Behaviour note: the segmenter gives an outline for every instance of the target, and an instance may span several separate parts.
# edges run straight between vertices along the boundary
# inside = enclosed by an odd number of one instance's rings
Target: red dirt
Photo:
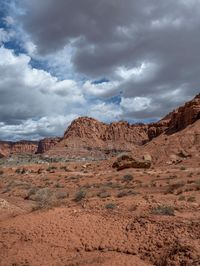
[[[123,122],[109,125],[103,124],[104,132],[100,123],[95,120],[83,118],[75,121],[66,132],[64,138],[49,150],[49,154],[66,155],[74,155],[74,160],[68,161],[69,157],[55,158],[47,157],[46,161],[39,156],[36,164],[35,158],[27,157],[27,161],[17,156],[7,159],[0,159],[0,266],[75,265],[101,265],[108,266],[120,265],[192,266],[200,266],[200,125],[198,104],[200,97],[198,96],[184,107],[168,115],[165,119],[159,122],[164,124],[165,130],[152,140],[144,145],[138,146],[135,141],[141,141],[147,137],[144,133],[142,124],[140,129]],[[106,154],[105,147],[115,150],[111,155],[120,150],[130,148],[133,156],[140,157],[145,156],[152,159],[152,165],[150,169],[137,169],[131,168],[118,171],[112,168],[113,162],[117,159],[108,157],[104,160],[100,160],[99,155]],[[134,127],[135,132],[134,139],[131,133]],[[89,155],[93,157],[89,160],[84,156]],[[86,149],[84,145],[88,145],[90,149]]]

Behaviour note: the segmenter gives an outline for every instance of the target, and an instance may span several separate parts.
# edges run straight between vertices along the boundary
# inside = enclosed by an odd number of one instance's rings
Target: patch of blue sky
[[[104,99],[104,102],[107,103],[112,103],[118,105],[120,104],[122,95],[121,93],[117,95],[115,95],[115,96]]]
[[[103,83],[107,83],[110,81],[106,78],[101,78],[101,79],[93,81],[92,84],[99,84]]]

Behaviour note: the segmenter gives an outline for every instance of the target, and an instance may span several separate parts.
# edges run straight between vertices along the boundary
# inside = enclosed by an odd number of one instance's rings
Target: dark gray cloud
[[[200,84],[200,55],[199,51],[200,43],[200,0],[169,0],[165,1],[151,0],[81,0],[22,0],[15,1],[20,11],[15,12],[16,30],[22,43],[24,39],[24,47],[28,46],[27,52],[38,60],[45,59],[48,65],[57,76],[62,77],[64,72],[69,71],[70,80],[59,81],[51,74],[46,71],[31,68],[28,56],[16,55],[11,55],[7,49],[2,48],[2,58],[6,63],[0,65],[0,119],[3,123],[4,132],[15,124],[14,130],[19,130],[19,134],[28,134],[33,136],[49,134],[56,131],[55,125],[59,128],[64,128],[64,120],[70,121],[70,119],[79,115],[91,115],[106,121],[110,121],[114,119],[151,119],[161,117],[199,92]],[[3,43],[8,37],[5,31],[0,31],[0,42]],[[109,81],[102,84],[94,84],[91,80],[98,80],[106,77]],[[113,103],[110,99],[121,96],[121,103]],[[62,123],[57,125],[55,116],[61,116]],[[52,122],[42,124],[45,118]],[[44,128],[48,125],[49,130]],[[20,131],[24,126],[25,130]]]
[[[152,62],[158,66],[158,70],[155,76],[149,80],[142,80],[138,83],[131,79],[123,83],[123,90],[128,97],[149,95],[163,91],[166,86],[170,91],[184,86],[183,93],[190,96],[197,91],[199,85],[200,57],[199,49],[200,45],[200,37],[199,33],[200,23],[200,0],[194,0],[161,1],[151,0],[143,0],[139,1],[129,0],[104,0],[100,1],[90,0],[81,1],[75,0],[57,0],[32,1],[24,0],[23,5],[26,10],[26,15],[21,17],[24,28],[31,36],[33,40],[38,46],[38,51],[42,54],[52,53],[63,48],[65,44],[74,39],[73,46],[75,50],[72,59],[72,63],[77,71],[91,78],[106,77],[114,80],[116,68],[120,66],[124,66],[128,69],[140,66],[144,62]]]

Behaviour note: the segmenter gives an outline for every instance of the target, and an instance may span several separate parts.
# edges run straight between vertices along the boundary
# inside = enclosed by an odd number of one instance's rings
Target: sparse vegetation
[[[98,193],[97,196],[101,198],[107,198],[111,196],[112,195],[108,192],[106,191],[102,191]]]
[[[75,202],[79,202],[80,201],[86,197],[86,191],[84,190],[79,190],[75,195],[74,200]]]
[[[183,196],[181,196],[177,199],[180,201],[184,201],[185,200],[185,196],[181,195]]]
[[[56,194],[56,198],[59,199],[64,199],[69,197],[69,193],[66,191],[57,191]]]
[[[188,197],[187,201],[190,202],[195,202],[196,200],[195,196],[191,196],[189,197]]]
[[[176,183],[170,184],[167,189],[166,192],[166,194],[170,193],[173,194],[175,190],[179,189],[185,186],[185,182],[178,182]]]
[[[157,215],[165,215],[172,216],[176,215],[174,213],[174,208],[170,206],[166,206],[162,205],[164,206],[159,206],[155,208],[152,209],[152,214]]]
[[[15,172],[15,173],[20,174],[25,174],[26,172],[26,171],[23,167],[22,169],[18,168],[17,168]]]
[[[105,205],[105,208],[108,209],[112,210],[116,208],[117,207],[115,203],[109,203]]]
[[[134,191],[130,190],[128,191],[122,191],[117,194],[117,197],[120,198],[127,196],[133,195],[137,195],[138,193]]]
[[[123,176],[123,181],[128,182],[132,181],[134,178],[131,174],[127,174]]]
[[[60,183],[57,182],[55,185],[55,188],[64,188],[64,185]]]
[[[54,166],[50,166],[45,170],[49,172],[56,170],[58,168]]]

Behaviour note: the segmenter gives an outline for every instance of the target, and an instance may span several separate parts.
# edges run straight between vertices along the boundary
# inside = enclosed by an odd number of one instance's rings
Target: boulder
[[[112,167],[117,169],[118,171],[129,168],[140,168],[147,169],[151,167],[151,161],[142,159],[144,160],[142,160],[137,158],[132,158],[134,157],[130,154],[126,154],[122,153],[124,154],[119,155],[116,159],[112,166]]]
[[[152,158],[150,154],[147,153],[143,155],[143,160],[146,161],[152,162]]]

